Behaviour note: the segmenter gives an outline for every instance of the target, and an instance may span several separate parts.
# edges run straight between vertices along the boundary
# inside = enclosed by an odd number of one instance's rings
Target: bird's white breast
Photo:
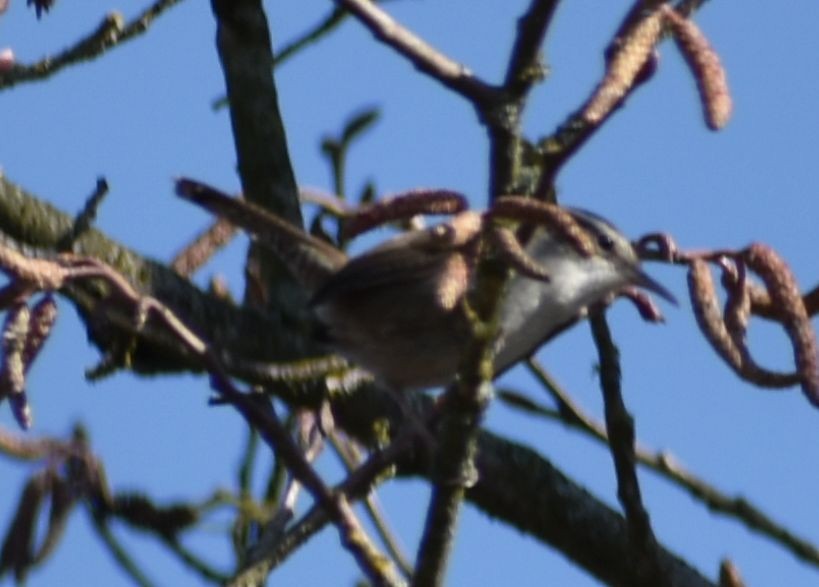
[[[503,326],[496,345],[495,370],[501,371],[511,364],[531,354],[552,332],[575,319],[589,306],[620,286],[625,284],[626,280],[609,261],[601,257],[582,259],[566,247],[547,245],[548,248],[531,252],[549,272],[550,281],[544,282],[515,274],[510,280],[502,303],[500,322]]]

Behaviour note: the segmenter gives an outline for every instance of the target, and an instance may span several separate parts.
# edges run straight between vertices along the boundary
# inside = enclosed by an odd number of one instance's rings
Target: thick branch
[[[302,221],[297,188],[288,153],[284,127],[278,106],[278,99],[270,66],[273,60],[268,23],[260,2],[253,0],[214,0],[212,4],[217,21],[217,46],[224,73],[240,175],[245,198],[273,212],[278,216],[301,227]]]
[[[485,432],[479,438],[477,463],[480,481],[467,493],[467,499],[490,516],[501,518],[508,524],[558,550],[604,583],[610,585],[639,585],[638,570],[631,564],[629,539],[624,518],[558,471],[545,459],[530,449]],[[709,586],[714,585],[686,563],[662,547],[658,547],[657,554],[659,562],[673,586]]]
[[[699,500],[710,510],[736,519],[747,527],[760,533],[789,550],[796,556],[815,566],[819,566],[819,548],[809,541],[798,536],[784,525],[763,512],[758,506],[741,495],[728,495],[692,472],[682,465],[675,456],[666,451],[657,452],[644,447],[638,441],[635,445],[635,455],[637,462],[658,474]],[[609,437],[604,425],[587,414],[557,383],[536,360],[530,360],[528,364],[529,370],[539,381],[558,405],[555,409],[543,407],[527,398],[504,392],[507,399],[511,399],[515,407],[522,408],[528,413],[560,421],[566,425],[590,436],[605,444],[609,444]]]
[[[288,152],[284,126],[278,105],[278,99],[271,68],[273,57],[267,19],[260,0],[212,0],[212,7],[217,23],[217,48],[224,73],[240,177],[245,198],[299,227],[303,225],[297,187]],[[247,302],[273,310],[277,306],[283,304],[295,309],[306,307],[306,294],[296,285],[279,260],[270,254],[262,252],[259,247],[251,246],[248,268],[258,268],[256,277],[264,288],[261,297],[246,297]]]
[[[549,461],[529,448],[484,431],[478,437],[477,460],[478,482],[466,492],[466,499],[494,519],[498,519],[560,552],[607,585],[636,585],[638,576],[629,556],[630,542],[624,519],[621,515],[560,472]],[[334,402],[333,411],[336,421],[344,430],[365,442],[371,441],[373,419],[394,416],[392,401],[370,388]],[[713,585],[684,561],[659,545],[657,552],[659,563],[675,587]],[[398,462],[397,475],[430,478],[430,464],[424,449],[405,454]],[[429,410],[431,399],[424,397],[412,397],[413,401],[425,405]]]
[[[141,291],[162,301],[207,339],[218,342],[219,348],[246,359],[289,361],[311,354],[311,348],[303,333],[303,325],[294,320],[287,307],[261,314],[249,309],[236,307],[204,292],[163,264],[146,258],[116,242],[97,230],[87,230],[76,242],[74,248],[75,253],[101,259],[113,267]],[[73,230],[71,217],[24,191],[4,177],[0,177],[0,237],[9,245],[35,255],[47,255],[56,251],[61,240]],[[156,331],[141,339],[132,358],[134,371],[149,373],[185,370],[197,367],[175,341]],[[76,306],[88,329],[92,341],[104,352],[132,338],[132,333],[126,324],[118,326],[95,319],[98,294],[92,287],[72,287],[63,292]]]
[[[466,492],[466,499],[494,519],[500,520],[562,553],[606,585],[636,585],[639,577],[629,555],[631,548],[625,521],[621,515],[561,473],[546,459],[531,449],[486,432],[481,432],[478,439],[477,462],[478,482]],[[390,444],[384,451],[377,451],[337,489],[352,499],[362,499],[382,471],[397,459],[397,475],[402,476],[428,478],[430,474],[429,458],[422,447]],[[337,424],[361,439],[368,441],[373,419],[397,415],[389,411],[394,407],[389,398],[368,389],[334,403],[334,413]],[[257,560],[255,572],[265,576],[291,552],[326,525],[329,519],[320,507],[314,507],[292,530],[281,543],[274,545]],[[658,545],[657,557],[674,587],[715,587],[712,583],[670,551]],[[414,398],[430,409],[430,398]]]

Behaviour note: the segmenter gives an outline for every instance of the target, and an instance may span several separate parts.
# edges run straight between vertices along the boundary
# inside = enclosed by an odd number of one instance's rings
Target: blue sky
[[[660,229],[672,233],[683,247],[741,247],[755,240],[769,243],[787,259],[804,288],[819,280],[817,257],[819,109],[818,3],[806,0],[780,5],[720,0],[708,3],[695,18],[723,59],[734,98],[734,117],[721,134],[705,129],[692,79],[671,43],[662,45],[659,71],[586,146],[558,177],[561,202],[598,211],[633,236]],[[147,255],[166,260],[206,222],[206,217],[172,196],[171,177],[188,174],[232,191],[239,186],[227,113],[211,111],[210,101],[223,92],[209,3],[188,1],[168,12],[143,38],[117,48],[100,60],[65,70],[47,82],[23,85],[0,93],[0,165],[8,177],[67,211],[77,211],[101,174],[112,188],[96,222],[102,230]],[[819,416],[797,389],[771,393],[740,382],[715,356],[697,330],[687,300],[683,270],[649,266],[649,270],[683,301],[680,308],[665,307],[666,326],[646,326],[625,303],[610,312],[623,360],[625,400],[636,418],[638,437],[648,446],[670,450],[687,466],[729,494],[743,494],[799,534],[819,543],[819,510],[813,500],[819,472],[813,448],[819,444]],[[332,36],[283,66],[276,75],[294,167],[300,184],[328,188],[331,176],[318,148],[321,137],[338,132],[351,113],[372,105],[382,108],[382,119],[352,150],[347,174],[350,193],[372,179],[382,194],[429,185],[461,190],[480,208],[487,190],[487,140],[470,106],[416,71],[351,20]],[[75,420],[85,421],[115,489],[145,489],[158,498],[204,498],[215,486],[230,486],[244,438],[242,421],[230,410],[207,407],[207,382],[190,376],[145,380],[123,374],[89,386],[82,373],[98,359],[69,306],[63,303],[57,330],[28,382],[35,413],[34,434],[65,435]],[[713,578],[722,556],[734,560],[750,585],[816,585],[818,571],[727,518],[710,515],[703,506],[651,473],[641,473],[645,500],[660,540]],[[547,134],[585,99],[602,73],[602,53],[628,3],[578,0],[561,4],[545,52],[552,74],[533,95],[524,125],[530,138]],[[396,18],[486,79],[496,82],[502,73],[523,1],[455,0],[437,2],[405,0],[386,4]],[[466,506],[449,576],[451,585],[597,585],[560,556]],[[615,479],[607,451],[558,425],[534,420],[496,403],[489,410],[487,427],[531,446],[616,508]],[[144,4],[125,0],[115,5],[59,2],[39,23],[21,0],[0,18],[0,47],[12,47],[19,60],[29,62],[60,49],[95,27],[110,9],[133,17]],[[29,578],[32,586],[67,584],[127,584],[80,516],[74,516],[54,560]],[[537,356],[591,413],[601,414],[600,394],[593,372],[595,352],[584,324],[543,349]],[[327,530],[281,569],[277,585],[352,584],[358,569]],[[386,510],[412,553],[423,521],[427,485],[417,482],[392,482],[381,493]],[[331,5],[323,0],[266,3],[275,46],[283,44],[323,17]],[[150,540],[123,533],[124,539],[158,585],[194,585],[198,582]],[[791,364],[787,340],[777,328],[754,322],[751,346],[765,364],[785,369]],[[0,460],[0,528],[5,528],[29,468]],[[219,514],[189,541],[191,547],[227,563],[229,549],[221,537],[229,518]],[[218,271],[240,291],[243,238],[202,271],[199,281]],[[506,375],[502,383],[547,401],[523,372]],[[319,465],[328,478],[339,478],[339,467],[329,455]],[[14,426],[5,406],[0,412],[0,425]]]

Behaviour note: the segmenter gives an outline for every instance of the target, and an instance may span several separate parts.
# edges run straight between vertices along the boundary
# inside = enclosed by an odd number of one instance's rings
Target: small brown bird
[[[312,295],[311,307],[326,330],[329,349],[371,372],[376,378],[395,389],[420,389],[447,385],[455,375],[470,334],[470,326],[461,302],[469,289],[485,216],[469,210],[455,215],[449,222],[402,234],[350,260],[342,252],[261,209],[190,180],[177,181],[178,195],[237,225],[271,248]],[[499,373],[532,354],[542,344],[584,316],[590,306],[609,300],[628,285],[645,288],[675,303],[672,294],[642,271],[637,255],[629,240],[603,218],[583,210],[565,209],[593,249],[584,253],[558,232],[545,225],[535,225],[522,246],[523,252],[544,270],[542,279],[513,270],[500,304],[499,330],[494,346],[494,373]]]

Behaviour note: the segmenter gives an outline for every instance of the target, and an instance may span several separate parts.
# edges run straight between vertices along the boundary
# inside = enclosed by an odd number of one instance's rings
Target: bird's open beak
[[[633,284],[640,287],[655,293],[674,305],[679,305],[677,300],[671,292],[658,282],[652,278],[646,273],[639,269],[637,271]]]

